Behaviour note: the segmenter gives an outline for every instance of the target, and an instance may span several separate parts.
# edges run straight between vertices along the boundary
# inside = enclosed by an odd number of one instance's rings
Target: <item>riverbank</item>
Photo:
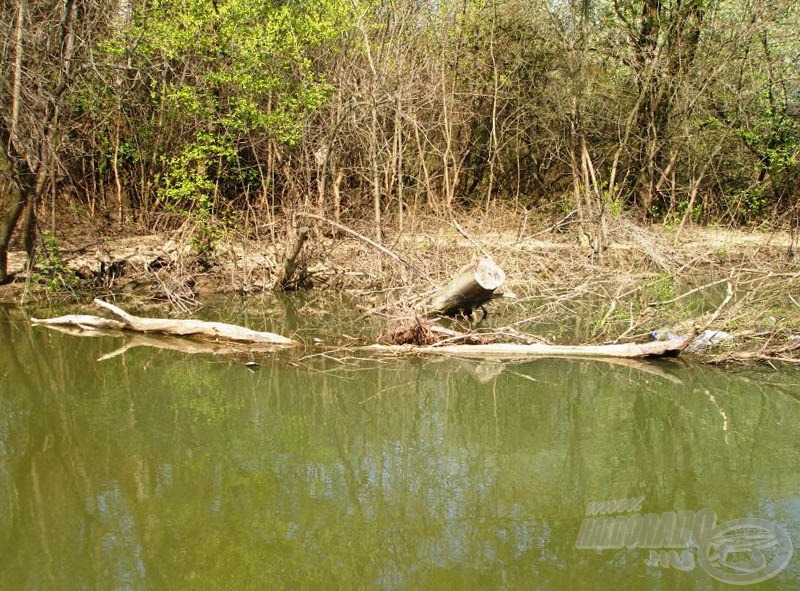
[[[348,294],[359,310],[385,315],[387,323],[399,316],[476,255],[491,256],[507,274],[506,288],[517,297],[491,302],[486,330],[535,335],[543,341],[564,344],[644,341],[654,332],[683,334],[696,330],[721,330],[735,337],[701,355],[707,361],[795,359],[800,327],[800,265],[794,255],[792,238],[789,233],[671,226],[641,226],[623,218],[609,221],[607,247],[599,254],[579,245],[575,231],[558,220],[535,220],[511,213],[484,219],[468,215],[455,221],[418,217],[410,221],[402,234],[385,233],[382,251],[368,241],[373,234],[367,224],[348,223],[349,232],[335,231],[327,224],[309,225],[309,238],[299,256],[297,274],[306,289]],[[77,308],[96,296],[124,301],[140,307],[160,307],[165,315],[184,316],[194,315],[205,300],[221,294],[253,297],[271,293],[295,241],[296,231],[288,227],[260,226],[243,233],[224,231],[211,243],[198,243],[196,229],[185,225],[177,230],[126,236],[117,231],[80,243],[81,234],[60,237],[30,275],[24,272],[25,256],[17,251],[10,253],[10,269],[17,281],[0,289],[0,300],[20,304],[62,300]]]

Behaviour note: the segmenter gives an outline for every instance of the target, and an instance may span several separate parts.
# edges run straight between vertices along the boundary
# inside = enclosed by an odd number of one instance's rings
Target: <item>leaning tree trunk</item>
[[[8,272],[8,250],[14,230],[20,217],[28,202],[28,198],[27,194],[19,194],[15,202],[0,220],[0,285],[7,283],[9,281]]]
[[[459,315],[468,316],[475,310],[493,298],[498,296],[496,290],[501,287],[505,280],[505,273],[498,265],[488,258],[471,262],[460,269],[448,284],[442,288],[432,297],[432,309],[434,313],[453,317]]]
[[[4,123],[0,120],[0,139],[3,143],[0,153],[0,174],[4,177],[2,185],[7,188],[10,204],[8,209],[0,216],[0,284],[8,283],[8,272],[7,263],[9,246],[16,227],[20,218],[31,200],[31,196],[34,190],[34,173],[30,170],[25,161],[18,157],[10,143],[10,137]]]
[[[297,231],[295,242],[291,250],[287,253],[283,268],[276,282],[276,287],[284,291],[290,291],[295,290],[301,287],[306,279],[306,275],[302,272],[296,275],[298,268],[298,258],[304,244],[307,240],[309,236],[309,228],[303,227]]]

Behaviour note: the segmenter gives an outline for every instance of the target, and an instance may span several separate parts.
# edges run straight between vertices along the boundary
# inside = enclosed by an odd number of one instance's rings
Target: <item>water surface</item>
[[[0,589],[729,589],[698,566],[688,571],[647,564],[648,550],[578,550],[575,542],[590,502],[643,496],[642,514],[713,508],[720,522],[754,516],[779,524],[800,548],[800,377],[795,370],[722,370],[677,362],[629,365],[557,359],[511,364],[435,359],[391,359],[311,349],[252,358],[234,358],[137,347],[103,361],[97,360],[125,343],[120,337],[78,337],[32,327],[14,309],[0,308]],[[238,317],[250,326],[306,335],[332,329],[328,318],[305,311],[268,324],[260,312]],[[796,556],[779,575],[746,589],[798,589],[800,564]]]

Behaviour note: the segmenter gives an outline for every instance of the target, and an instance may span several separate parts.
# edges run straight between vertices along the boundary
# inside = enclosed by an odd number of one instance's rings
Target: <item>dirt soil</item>
[[[311,225],[311,235],[299,258],[299,271],[310,279],[311,290],[347,290],[364,309],[389,315],[420,302],[474,256],[490,256],[507,272],[506,290],[516,297],[492,304],[493,326],[537,334],[549,342],[605,342],[647,340],[655,329],[683,332],[710,328],[748,336],[716,353],[720,362],[741,348],[766,354],[773,349],[787,346],[800,331],[800,264],[795,255],[795,241],[788,232],[704,227],[642,226],[623,218],[609,221],[606,248],[600,253],[580,244],[574,228],[546,220],[533,222],[523,215],[494,215],[491,219],[464,215],[458,221],[414,217],[401,234],[386,231],[382,244],[395,256],[389,256],[353,234],[333,230],[325,224]],[[141,229],[126,235],[117,228],[105,234],[59,236],[59,250],[42,254],[36,269],[26,274],[24,252],[11,251],[9,269],[17,278],[12,284],[0,287],[0,302],[17,304],[63,296],[82,303],[96,296],[167,303],[177,315],[190,315],[193,301],[219,293],[253,294],[272,290],[296,234],[292,228],[256,227],[245,232],[221,231],[212,243],[198,239],[196,229],[183,226],[179,230],[151,232]],[[364,238],[375,238],[368,224],[353,222],[347,227]]]

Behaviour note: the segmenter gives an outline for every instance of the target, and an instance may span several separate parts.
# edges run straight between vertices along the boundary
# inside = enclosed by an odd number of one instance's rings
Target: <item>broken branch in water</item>
[[[86,329],[104,329],[127,330],[146,333],[158,333],[176,336],[201,336],[220,340],[277,345],[291,345],[296,344],[291,339],[274,333],[257,331],[245,327],[219,322],[211,322],[192,319],[171,319],[139,317],[128,313],[114,305],[96,298],[94,303],[119,317],[122,321],[87,315],[70,315],[47,319],[31,319],[31,323],[52,326],[76,326]]]

